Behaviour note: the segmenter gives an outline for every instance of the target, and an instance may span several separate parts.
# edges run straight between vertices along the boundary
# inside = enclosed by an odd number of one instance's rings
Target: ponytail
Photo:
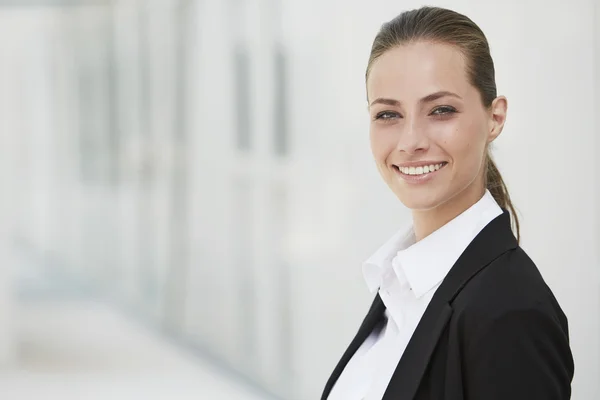
[[[520,242],[520,227],[519,222],[515,208],[511,200],[505,183],[496,165],[488,151],[486,155],[486,166],[485,183],[486,187],[490,192],[501,208],[509,210],[513,221],[513,230],[516,236],[518,242]]]

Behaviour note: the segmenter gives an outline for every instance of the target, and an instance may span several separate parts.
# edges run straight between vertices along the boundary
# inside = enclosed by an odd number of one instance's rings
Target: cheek
[[[464,173],[471,175],[478,172],[483,160],[486,143],[485,136],[483,133],[485,128],[483,128],[478,124],[470,124],[462,127],[457,127],[446,141],[447,147],[457,166]]]
[[[390,135],[385,135],[385,133],[375,128],[370,128],[370,140],[371,150],[373,155],[375,159],[378,163],[384,163],[391,151],[388,136]]]

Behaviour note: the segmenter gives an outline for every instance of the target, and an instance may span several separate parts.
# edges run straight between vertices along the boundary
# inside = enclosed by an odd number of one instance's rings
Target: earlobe
[[[499,136],[502,131],[503,127],[503,123],[499,123],[499,122],[493,119],[492,118],[490,126],[491,125],[488,137],[488,142],[492,142]]]
[[[498,130],[496,125],[494,124],[490,130],[488,136],[488,141],[487,139],[488,144],[493,142],[499,135],[500,132]]]
[[[507,110],[507,100],[505,96],[498,96],[492,103],[491,107],[490,124],[490,129],[489,133],[488,142],[492,142],[499,136],[503,129],[506,120]]]

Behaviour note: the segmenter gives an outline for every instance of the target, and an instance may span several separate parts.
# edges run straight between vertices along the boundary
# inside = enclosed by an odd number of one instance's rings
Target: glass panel
[[[243,328],[238,331],[237,338],[239,354],[245,373],[252,373],[253,365],[256,355],[254,351],[256,341],[255,337],[256,307],[256,292],[254,279],[253,254],[254,213],[253,190],[253,185],[245,179],[235,177],[233,183],[233,209],[235,226],[230,229],[234,252],[233,264],[232,268],[234,272],[233,277],[234,282],[232,286],[238,292],[232,295],[237,296],[239,302],[233,315],[239,317],[239,324],[233,324]]]
[[[252,146],[251,133],[250,100],[250,83],[249,56],[247,48],[242,45],[237,45],[235,51],[234,69],[235,77],[236,118],[236,145],[239,150],[250,150]]]
[[[287,77],[287,61],[286,54],[281,45],[277,45],[275,51],[274,76],[275,82],[274,105],[274,142],[275,154],[282,156],[288,155],[289,150],[289,139],[287,111],[288,110]]]

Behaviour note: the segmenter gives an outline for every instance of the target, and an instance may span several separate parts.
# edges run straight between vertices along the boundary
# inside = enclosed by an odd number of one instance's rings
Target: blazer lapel
[[[503,214],[491,221],[477,236],[470,244],[459,258],[437,290],[409,342],[386,390],[383,400],[412,400],[415,396],[432,354],[438,341],[452,314],[451,304],[453,300],[472,277],[488,265],[495,259],[507,251],[516,248],[518,244],[511,230],[510,221],[510,216],[507,210],[503,210]]]
[[[354,354],[371,333],[377,324],[381,321],[384,316],[385,306],[379,295],[376,296],[370,308],[357,333],[335,368],[326,384],[321,400],[326,400],[332,390],[335,383],[339,378],[344,369]]]

